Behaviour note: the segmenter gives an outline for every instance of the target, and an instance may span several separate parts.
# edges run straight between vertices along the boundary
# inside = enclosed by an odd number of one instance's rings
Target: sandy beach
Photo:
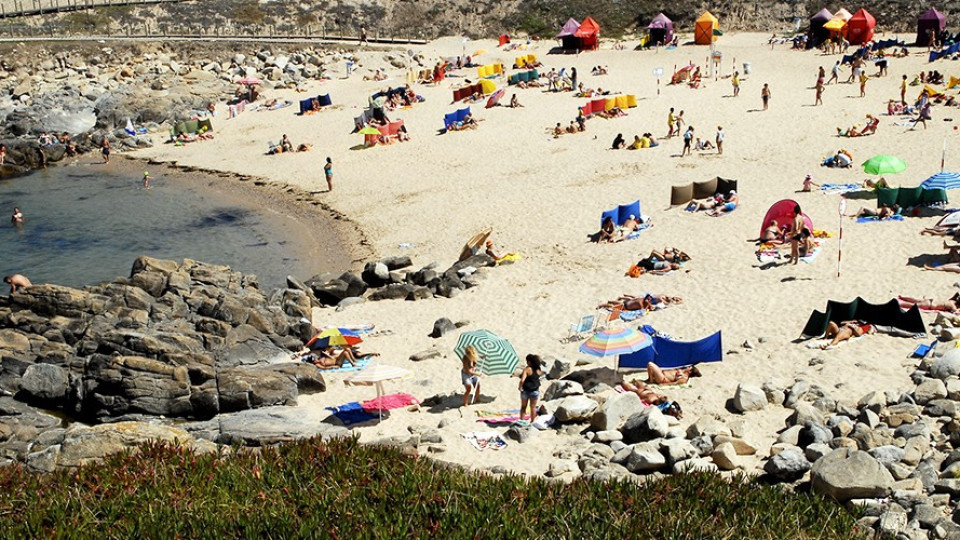
[[[830,238],[813,264],[761,266],[754,254],[763,216],[771,204],[782,199],[796,199],[817,228],[838,234],[838,195],[797,192],[806,173],[818,183],[853,183],[867,179],[861,168],[829,169],[818,166],[824,157],[846,147],[858,164],[878,153],[903,157],[909,169],[887,180],[911,188],[940,170],[941,149],[946,139],[946,170],[960,168],[949,150],[958,148],[957,109],[935,106],[927,128],[910,131],[885,114],[887,100],[899,97],[900,76],[934,68],[947,71],[953,64],[927,65],[925,52],[890,60],[889,76],[869,79],[863,99],[856,84],[827,85],[822,106],[813,107],[818,66],[829,70],[840,57],[767,46],[767,34],[727,34],[716,45],[723,54],[722,79],[705,79],[700,89],[666,85],[675,66],[705,62],[708,47],[688,45],[657,51],[613,50],[607,41],[599,51],[572,56],[546,54],[554,42],[532,43],[524,51],[500,52],[493,40],[468,42],[466,53],[485,48],[481,62],[512,64],[514,56],[534,52],[544,64],[542,70],[576,67],[586,87],[637,95],[638,105],[621,118],[587,120],[587,132],[554,138],[550,130],[558,121],[567,126],[587,99],[537,89],[507,89],[505,102],[516,92],[523,109],[472,107],[480,128],[441,135],[443,115],[463,106],[451,103],[452,87],[476,76],[476,69],[462,69],[439,85],[413,87],[427,101],[389,116],[404,119],[411,141],[355,151],[363,137],[349,132],[372,92],[406,83],[404,73],[383,61],[384,51],[360,52],[360,67],[351,78],[309,83],[309,94],[268,90],[266,96],[292,100],[328,92],[336,106],[313,115],[296,117],[294,108],[246,113],[228,121],[222,104],[215,119],[216,139],[178,147],[164,143],[134,153],[135,157],[255,177],[308,191],[358,228],[368,244],[352,258],[410,255],[416,269],[435,261],[445,268],[455,261],[464,242],[480,229],[494,226],[497,248],[522,254],[520,262],[490,270],[483,284],[449,300],[367,302],[341,311],[315,309],[315,326],[374,323],[378,332],[360,348],[381,353],[381,363],[412,369],[414,378],[387,383],[388,392],[408,392],[419,398],[461,391],[455,332],[440,339],[428,337],[436,318],[468,322],[464,330],[486,328],[510,340],[518,351],[588,361],[574,343],[563,343],[572,322],[621,294],[662,293],[683,297],[684,304],[648,314],[632,325],[648,324],[679,339],[694,340],[722,330],[725,361],[700,366],[704,374],[689,387],[666,391],[685,408],[682,427],[705,415],[719,415],[766,455],[790,410],[775,405],[743,416],[726,410],[738,383],[787,385],[804,378],[838,400],[855,401],[871,390],[906,391],[916,362],[907,357],[920,341],[877,334],[829,351],[813,351],[795,341],[812,310],[825,308],[827,300],[885,302],[899,294],[943,298],[953,295],[959,275],[921,270],[910,258],[943,253],[942,238],[919,236],[937,217],[863,224],[844,218],[842,276],[837,278],[838,237]],[[544,474],[556,451],[585,438],[563,431],[544,431],[532,443],[510,445],[500,452],[476,452],[458,434],[487,428],[476,422],[476,411],[519,408],[518,379],[502,376],[483,378],[483,395],[493,400],[466,408],[394,412],[380,424],[356,429],[365,442],[408,433],[408,426],[436,427],[442,419],[446,450],[435,457],[479,468],[501,465],[521,473]],[[669,207],[670,187],[717,176],[738,180],[742,207],[717,219]],[[601,211],[638,199],[654,225],[636,239],[611,245],[590,243],[588,236],[598,230]],[[679,110],[701,138],[713,141],[718,124],[726,131],[723,156],[708,150],[681,159],[682,138],[664,139],[669,107]],[[693,257],[680,272],[629,278],[623,274],[638,259],[663,246],[675,246]],[[373,397],[373,389],[346,387],[341,374],[330,374],[326,392],[301,398],[299,406],[316,413],[325,407]],[[460,38],[446,38],[412,49],[425,55],[427,68],[440,58],[464,53]],[[649,130],[662,142],[657,149],[610,151],[610,143],[619,132],[628,140]],[[881,118],[876,136],[838,139],[836,127],[862,126],[868,112]],[[267,156],[268,143],[285,134],[296,144],[313,143],[311,152]],[[749,61],[753,73],[742,75],[741,96],[733,98],[729,73]],[[321,166],[328,155],[334,162],[335,189],[327,194]],[[435,346],[443,356],[414,364],[409,355]],[[762,111],[760,92],[766,82],[773,92],[769,110]],[[876,206],[876,199],[851,200],[849,211]],[[392,78],[383,82],[361,80],[381,68]],[[609,75],[590,76],[591,66],[606,65]],[[908,100],[916,97],[922,87],[908,87]],[[663,68],[659,95],[654,68]],[[751,472],[761,464],[756,457],[745,464]],[[609,357],[592,365],[613,367]]]

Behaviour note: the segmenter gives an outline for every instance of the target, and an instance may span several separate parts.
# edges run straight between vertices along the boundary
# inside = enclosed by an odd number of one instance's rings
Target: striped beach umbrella
[[[345,328],[329,328],[317,334],[307,342],[306,347],[312,350],[318,350],[325,349],[332,346],[353,346],[363,341],[358,334]]]
[[[947,189],[945,190],[960,188],[960,173],[950,172],[940,172],[926,179],[921,185],[924,189]]]
[[[512,374],[519,363],[519,356],[509,341],[487,330],[476,330],[462,333],[454,350],[458,357],[462,358],[467,346],[473,346],[476,350],[480,357],[478,368],[483,375],[491,375]]]
[[[581,345],[580,352],[595,356],[602,357],[627,354],[640,350],[652,345],[652,338],[648,335],[629,328],[615,328],[601,331],[597,333]]]

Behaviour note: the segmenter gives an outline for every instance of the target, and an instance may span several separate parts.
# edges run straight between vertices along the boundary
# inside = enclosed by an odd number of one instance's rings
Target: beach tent
[[[719,28],[718,19],[712,15],[709,11],[706,11],[695,21],[694,40],[696,44],[705,45],[709,45],[717,39],[714,34]]]
[[[773,204],[764,217],[760,230],[761,238],[766,228],[770,226],[775,219],[780,227],[789,226],[792,222],[795,215],[794,208],[799,204],[794,201],[789,199],[785,199]],[[812,232],[814,229],[812,221],[806,214],[802,214],[806,227]]]
[[[839,324],[844,321],[861,320],[868,324],[888,327],[906,334],[925,334],[926,332],[919,308],[915,305],[904,311],[896,299],[892,299],[887,303],[878,305],[870,304],[858,296],[854,301],[846,303],[829,300],[825,311],[813,311],[802,332],[804,337],[818,337],[823,336],[830,321]]]
[[[841,20],[845,22],[849,21],[853,16],[847,9],[841,8],[834,13],[833,17]]]
[[[598,48],[600,33],[600,25],[591,17],[587,17],[576,31],[575,36],[579,41],[578,50],[594,50]]]
[[[673,22],[661,12],[655,17],[651,21],[647,28],[649,32],[649,40],[648,44],[653,45],[670,43],[673,38],[674,28]]]
[[[874,30],[876,23],[875,18],[868,12],[861,7],[847,22],[846,31],[846,38],[852,46],[867,43],[873,39]]]
[[[925,189],[921,185],[913,188],[877,188],[877,201],[878,207],[883,206],[890,206],[897,204],[903,208],[908,208],[922,206],[929,206],[937,204],[945,204],[947,200],[946,190],[942,188]]]
[[[193,119],[186,121],[181,121],[174,126],[173,135],[177,136],[181,134],[194,134],[213,130],[210,118],[205,118],[203,119]]]
[[[561,40],[561,45],[563,50],[577,50],[578,48],[579,40],[575,35],[580,26],[579,22],[572,18],[570,18],[563,26],[560,33],[556,37]]]
[[[634,202],[622,205],[607,211],[603,212],[600,221],[602,226],[603,222],[608,216],[611,217],[618,226],[623,225],[629,217],[631,215],[638,219],[642,217],[639,200],[634,201]]]
[[[511,40],[509,35],[505,34],[499,36],[498,41],[498,46],[502,46],[506,44],[510,43]]]
[[[653,335],[653,345],[630,354],[620,355],[617,364],[617,369],[645,369],[648,363],[652,362],[663,369],[671,369],[708,362],[717,362],[722,361],[723,353],[721,331],[700,340],[688,342],[674,340]],[[646,331],[648,327],[642,329]]]
[[[817,47],[830,38],[830,30],[823,27],[834,17],[825,7],[811,18],[808,31],[809,38],[806,45],[808,49]]]
[[[917,25],[917,35],[916,44],[919,46],[926,46],[931,44],[928,38],[928,31],[932,31],[935,40],[946,28],[946,17],[934,8],[931,8],[918,18]]]
[[[737,190],[738,180],[731,180],[717,177],[701,182],[692,182],[687,184],[672,186],[671,191],[670,206],[684,205],[695,199],[704,199],[709,197],[713,197],[719,194],[725,196],[732,190]]]
[[[828,32],[832,36],[838,34],[844,34],[844,30],[846,26],[846,22],[842,19],[835,17],[828,22],[823,24],[822,28]]]

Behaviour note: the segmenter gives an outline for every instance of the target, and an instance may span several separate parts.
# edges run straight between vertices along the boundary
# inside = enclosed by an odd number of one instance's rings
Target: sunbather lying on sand
[[[642,380],[635,379],[631,382],[623,381],[620,386],[626,391],[636,393],[640,398],[642,402],[660,407],[664,414],[672,416],[680,420],[683,416],[682,409],[678,402],[670,402],[668,398],[664,395],[656,392],[647,386]]]
[[[935,227],[926,228],[921,231],[921,235],[948,236],[952,236],[956,237],[960,232],[960,227],[954,226],[933,226]]]
[[[624,310],[630,311],[662,309],[670,305],[679,304],[683,302],[682,298],[658,294],[647,293],[643,296],[639,297],[628,295],[622,295],[615,301],[608,302],[597,307],[599,308],[612,308],[619,307]]]
[[[662,252],[652,250],[650,254],[650,258],[672,262],[686,262],[691,260],[690,256],[674,247],[665,246]]]
[[[674,385],[681,385],[687,383],[691,377],[701,377],[702,375],[697,366],[692,366],[684,368],[672,369],[663,369],[651,362],[647,364],[648,383],[651,383],[663,386]]]
[[[639,260],[637,266],[644,270],[645,273],[664,274],[674,270],[680,269],[680,264],[657,259],[650,257]]]
[[[718,217],[726,213],[731,212],[737,208],[739,204],[739,197],[735,191],[731,190],[728,195],[724,200],[723,204],[717,206],[710,212],[707,215],[714,217]]]
[[[941,311],[955,313],[960,313],[960,291],[946,300],[940,301],[934,301],[933,299],[921,298],[913,298],[905,296],[899,296],[898,299],[903,303],[915,305],[920,309],[935,311]]]
[[[867,207],[862,207],[854,214],[850,217],[858,218],[863,217],[876,217],[881,220],[889,218],[900,213],[901,209],[899,205],[895,204],[891,206],[880,206],[877,210]]]
[[[838,325],[832,321],[828,324],[827,330],[824,335],[825,338],[834,338],[829,343],[825,343],[819,348],[827,350],[835,348],[840,342],[848,340],[854,337],[859,337],[868,334],[873,334],[876,330],[874,326],[863,321],[852,320],[854,321],[843,321]]]
[[[716,195],[716,196],[703,199],[695,199],[691,201],[685,209],[686,211],[695,212],[702,210],[714,210],[719,204],[723,204],[724,201],[722,195]]]

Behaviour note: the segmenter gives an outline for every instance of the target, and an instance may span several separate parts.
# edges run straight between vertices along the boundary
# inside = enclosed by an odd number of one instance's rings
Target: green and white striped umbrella
[[[487,330],[476,330],[462,333],[454,350],[458,357],[462,358],[467,346],[473,346],[476,350],[480,357],[478,364],[480,372],[485,375],[491,375],[512,374],[519,363],[519,357],[510,342]]]

